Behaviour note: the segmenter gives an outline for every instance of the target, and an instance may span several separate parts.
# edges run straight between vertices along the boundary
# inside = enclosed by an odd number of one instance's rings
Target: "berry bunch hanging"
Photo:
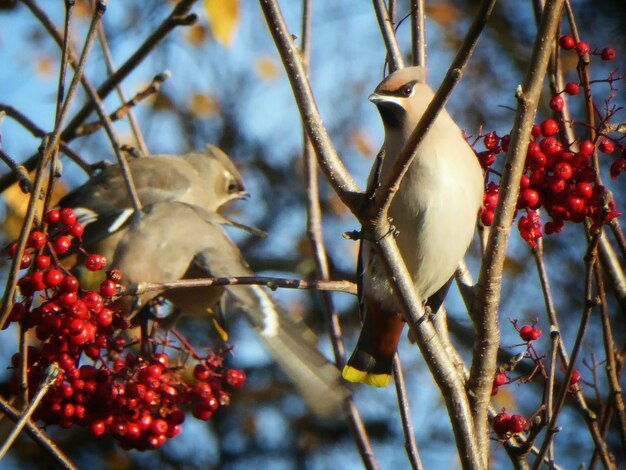
[[[80,281],[62,267],[58,257],[81,249],[82,226],[71,209],[51,210],[43,217],[47,227],[31,231],[20,266],[25,272],[18,281],[20,299],[13,306],[7,323],[19,323],[21,327],[34,332],[37,342],[12,357],[11,366],[15,369],[10,381],[11,393],[18,395],[22,362],[26,361],[26,378],[30,400],[38,389],[50,364],[55,362],[60,372],[33,416],[47,425],[58,425],[64,428],[83,425],[93,436],[112,435],[125,449],[154,449],[179,434],[188,408],[196,419],[208,420],[217,409],[230,404],[230,390],[242,386],[246,375],[240,370],[225,368],[224,351],[210,352],[203,356],[158,336],[150,337],[149,348],[129,340],[126,332],[131,326],[116,304],[122,273],[116,270],[109,270],[98,292],[81,288]],[[85,254],[85,267],[93,272],[106,268],[106,260],[101,254]],[[15,257],[18,243],[12,243],[7,250],[10,257]],[[191,362],[195,363],[194,375],[183,373]],[[143,356],[138,352],[147,350],[159,351]]]
[[[551,98],[549,105],[555,116],[533,126],[531,140],[528,146],[517,206],[522,215],[518,218],[518,229],[523,239],[533,247],[537,248],[537,240],[545,234],[561,233],[567,222],[580,223],[587,219],[592,222],[592,229],[621,215],[616,209],[614,200],[609,196],[598,175],[594,163],[597,154],[618,157],[610,164],[610,175],[614,180],[626,167],[626,149],[619,138],[613,138],[604,130],[619,108],[609,105],[615,91],[613,83],[621,79],[612,73],[604,81],[610,85],[612,93],[606,102],[605,111],[594,140],[577,139],[568,143],[564,137],[564,126],[572,124],[563,121],[562,114],[567,96],[577,96],[580,92],[581,84],[569,81],[561,91]],[[508,151],[510,138],[508,134],[501,137],[493,131],[477,138],[474,142],[475,147],[481,140],[485,150],[477,152],[478,160],[489,175],[481,212],[481,222],[488,227],[493,223],[495,209],[498,200],[499,184],[491,179],[495,173],[491,168],[500,155]],[[559,41],[560,48],[574,51],[581,56],[595,55],[606,61],[612,60],[617,56],[612,48],[590,51],[589,45],[583,41],[576,42],[572,36],[562,36]],[[545,225],[541,223],[540,208],[544,209],[551,219]]]

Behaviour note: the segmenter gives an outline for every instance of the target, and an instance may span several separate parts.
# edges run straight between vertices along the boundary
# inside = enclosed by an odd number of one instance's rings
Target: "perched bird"
[[[133,222],[121,238],[114,254],[112,266],[122,271],[124,283],[149,282],[167,282],[185,278],[248,276],[255,275],[243,258],[238,248],[230,239],[222,227],[230,222],[218,214],[193,205],[180,202],[164,202],[145,207],[141,218]],[[234,300],[238,310],[246,316],[277,363],[290,378],[298,391],[315,414],[326,419],[340,416],[342,405],[349,392],[342,382],[339,370],[322,355],[308,339],[310,331],[290,318],[274,301],[264,288],[255,285],[203,287],[172,289],[165,292],[147,292],[139,297],[140,308],[157,295],[164,295],[183,310],[206,314],[205,307],[215,305],[225,289]]]
[[[464,138],[458,126],[444,108],[439,114],[417,149],[417,154],[404,178],[390,206],[389,215],[397,232],[397,244],[418,293],[426,299],[446,290],[458,264],[466,252],[473,235],[477,214],[482,202],[483,188],[483,175],[475,154]],[[392,362],[404,325],[401,308],[395,297],[383,265],[376,255],[374,245],[365,239],[361,247],[361,259],[362,273],[357,273],[361,296],[360,300],[363,325],[356,348],[342,372],[347,380],[382,387],[387,386],[391,378]],[[383,182],[435,94],[426,84],[418,82],[421,72],[419,67],[408,67],[392,73],[381,82],[368,99],[377,106],[384,125],[385,137],[382,149],[384,153],[380,177]],[[441,300],[434,307],[434,314],[441,304]]]
[[[241,176],[231,159],[216,146],[208,145],[204,152],[191,153],[178,157],[161,155],[129,159],[128,163],[140,201],[144,206],[165,201],[179,201],[197,205],[211,211],[216,211],[230,201],[248,197]],[[112,165],[105,168],[84,184],[67,195],[59,202],[59,206],[73,208],[77,213],[78,221],[85,226],[83,241],[88,250],[99,253],[110,259],[123,232],[122,228],[127,220],[134,212],[123,177],[122,171],[118,165]]]

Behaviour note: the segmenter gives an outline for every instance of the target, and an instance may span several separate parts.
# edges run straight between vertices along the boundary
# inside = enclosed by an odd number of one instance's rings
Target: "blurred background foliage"
[[[258,5],[251,0],[208,0],[195,3],[196,24],[175,29],[122,84],[128,98],[144,88],[156,74],[169,69],[172,75],[157,94],[134,109],[151,153],[180,154],[214,142],[231,155],[243,173],[253,200],[236,204],[230,215],[269,232],[267,239],[232,233],[254,269],[263,274],[315,279],[315,267],[307,239],[301,126],[291,90]],[[52,436],[80,468],[273,468],[358,468],[361,462],[345,422],[314,421],[266,354],[246,323],[229,319],[235,351],[231,363],[249,373],[246,387],[233,396],[232,405],[205,423],[188,418],[181,435],[156,452],[124,452],[107,438],[95,441],[79,430],[49,429]],[[383,132],[376,111],[366,98],[384,75],[385,52],[371,3],[314,1],[310,78],[318,106],[344,163],[363,187]],[[468,135],[494,130],[500,135],[508,134],[513,119],[514,89],[523,79],[536,32],[531,1],[500,1],[462,81],[447,106]],[[5,0],[0,2],[0,103],[19,109],[45,131],[52,130],[60,51],[23,3]],[[456,467],[456,458],[446,413],[433,382],[416,349],[403,340],[401,348],[418,445],[426,467]],[[570,226],[559,237],[547,237],[545,254],[567,345],[572,344],[582,306],[583,256],[586,244],[581,226]],[[507,319],[535,320],[547,330],[539,285],[528,246],[514,232],[506,266],[501,312],[503,354],[512,355],[523,349],[510,346],[520,341]],[[428,78],[433,87],[440,82],[477,8],[478,0],[427,0]],[[121,65],[172,10],[175,1],[151,2],[128,0],[109,3],[103,22],[116,66]],[[360,386],[354,389],[355,400],[364,418],[381,468],[407,468],[394,389],[376,390]],[[599,50],[609,45],[619,52],[616,62],[592,64],[592,78],[605,78],[614,67],[623,66],[626,49],[626,11],[622,0],[571,1],[583,39]],[[354,279],[356,244],[341,237],[342,232],[357,229],[355,221],[322,180],[321,200],[332,279]],[[281,290],[275,295],[320,334],[320,348],[331,358],[322,305],[317,294]],[[593,447],[576,413],[568,409],[562,418],[563,431],[556,439],[557,449],[568,449],[564,469],[588,459]],[[41,142],[7,117],[0,126],[3,150],[20,162],[33,155]],[[496,405],[529,416],[541,401],[541,387],[512,385],[497,396]],[[472,329],[455,287],[447,302],[453,339],[463,353],[471,352]],[[16,236],[26,199],[15,187],[3,193],[2,234],[5,243]],[[36,445],[22,437],[2,463],[3,468],[46,468]],[[74,140],[70,145],[91,163],[114,158],[104,132]],[[344,294],[334,294],[348,349],[354,344],[358,330],[356,299]],[[79,51],[91,16],[90,2],[79,0],[76,4],[73,43]],[[85,74],[97,85],[108,76],[101,49],[95,47]],[[66,158],[59,195],[85,181],[86,175]],[[188,321],[180,326],[194,343],[206,347],[210,322]],[[283,1],[281,6],[293,34],[301,34],[301,2]],[[582,358],[600,363],[604,356],[600,335],[588,334]],[[38,2],[59,28],[63,25],[63,2],[44,0]],[[0,357],[5,365],[16,348],[15,331],[2,332]],[[409,18],[398,25],[397,38],[410,63]],[[623,349],[626,337],[623,312],[614,315],[616,342]],[[125,120],[114,124],[122,143],[136,145]],[[494,443],[494,469],[510,466],[503,450]],[[478,244],[475,240],[467,259],[475,275],[479,266]],[[575,76],[576,57],[564,55],[565,78]],[[625,211],[623,186],[612,185],[620,211]],[[410,13],[408,0],[397,1],[398,20]],[[593,86],[597,101],[609,96],[606,83]],[[110,112],[120,105],[113,92],[104,102]],[[537,119],[550,115],[546,91]],[[582,119],[580,100],[573,100],[574,114]],[[591,383],[593,373],[582,366],[583,379]],[[537,346],[550,350],[546,333]],[[624,104],[620,81],[615,103]],[[6,381],[9,373],[2,367],[0,380]],[[585,387],[586,394],[595,398],[593,387]],[[611,298],[612,313],[619,309]],[[78,102],[86,100],[81,89]],[[592,333],[599,323],[592,320]]]

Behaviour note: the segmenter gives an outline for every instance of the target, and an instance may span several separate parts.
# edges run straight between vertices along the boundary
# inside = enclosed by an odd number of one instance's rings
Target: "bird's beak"
[[[249,192],[245,191],[239,191],[241,192],[237,193],[236,199],[248,200],[251,197]]]
[[[394,107],[398,106],[402,108],[403,106],[400,98],[386,94],[381,94],[374,92],[367,99],[378,107],[382,106],[394,108]]]
[[[385,97],[375,92],[368,97],[368,100],[376,105],[381,102],[386,101]]]

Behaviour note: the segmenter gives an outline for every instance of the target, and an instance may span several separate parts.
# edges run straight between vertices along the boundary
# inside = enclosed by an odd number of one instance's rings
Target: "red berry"
[[[24,269],[30,266],[32,261],[32,257],[29,253],[25,252],[22,256],[20,263],[20,269]]]
[[[626,171],[626,160],[620,158],[616,160],[611,164],[610,169],[610,174],[612,179],[616,179],[622,171]]]
[[[572,49],[574,48],[576,44],[575,40],[572,36],[568,35],[563,35],[559,40],[559,44],[563,49],[568,50]]]
[[[565,181],[571,178],[573,174],[572,166],[568,163],[561,161],[555,165],[554,170],[554,174],[556,178]]]
[[[55,209],[50,211],[46,214],[44,218],[45,222],[49,224],[53,224],[59,222],[61,217],[60,216],[60,211]]]
[[[51,257],[46,255],[37,255],[35,259],[35,265],[36,269],[41,270],[48,268],[51,264]]]
[[[556,112],[561,112],[564,107],[564,101],[562,97],[557,95],[552,98],[549,105],[552,110]]]
[[[194,376],[197,380],[202,381],[203,381],[207,380],[210,376],[210,369],[204,364],[197,364],[194,369]]]
[[[111,298],[116,294],[117,290],[117,284],[111,280],[107,279],[107,280],[103,281],[100,286],[100,293],[102,297],[107,298]]]
[[[535,124],[532,127],[531,131],[531,135],[535,138],[537,138],[541,136],[541,129],[539,125]]]
[[[593,153],[595,149],[594,145],[591,141],[587,140],[583,140],[580,144],[579,148],[579,152],[584,155],[590,156],[594,154]]]
[[[494,379],[494,385],[496,386],[500,386],[504,385],[508,382],[508,378],[505,372],[496,372]]]
[[[582,57],[583,56],[588,54],[590,49],[589,45],[587,42],[583,41],[579,41],[575,46],[576,51],[578,55]]]
[[[576,184],[575,193],[582,198],[587,199],[591,197],[593,193],[593,188],[591,184],[587,182],[580,182]]]
[[[481,212],[481,222],[486,226],[491,226],[493,222],[495,215],[495,214],[494,210],[490,209],[486,209]]]
[[[169,425],[168,424],[164,419],[159,418],[154,420],[153,420],[151,425],[150,428],[151,433],[155,435],[162,435],[166,433]]]
[[[88,270],[93,271],[98,271],[102,269],[106,266],[106,258],[99,254],[91,254],[86,258],[85,265]]]
[[[580,92],[580,87],[578,83],[570,82],[569,81],[566,85],[565,90],[568,95],[576,95]]]
[[[494,149],[498,146],[500,139],[495,132],[490,132],[484,136],[484,143],[485,147],[489,150],[493,150]]]
[[[530,325],[524,325],[519,329],[519,334],[522,339],[527,342],[538,339],[542,335],[542,331]]]
[[[38,231],[32,231],[29,237],[28,245],[34,249],[39,250],[44,247],[47,239],[45,233]]]
[[[97,323],[99,328],[105,328],[111,325],[113,321],[114,315],[113,311],[107,308],[104,308],[97,313]]]
[[[601,59],[606,61],[610,61],[614,60],[616,56],[616,52],[613,48],[607,47],[602,50],[600,56],[601,54]]]
[[[61,289],[66,292],[76,292],[80,289],[80,284],[77,278],[71,275],[67,275],[63,280],[61,284]]]
[[[585,209],[585,203],[584,199],[575,196],[571,196],[567,198],[566,203],[570,211],[577,214],[582,214]]]
[[[47,287],[44,281],[44,273],[40,271],[34,271],[31,276],[31,280],[32,286],[35,291],[43,290]]]
[[[513,433],[517,433],[521,432],[526,428],[527,424],[527,422],[524,417],[523,417],[519,415],[512,415],[509,421],[509,431]]]
[[[228,384],[233,387],[237,388],[241,387],[244,383],[246,379],[246,374],[242,370],[234,369],[229,369],[227,373],[226,379]]]
[[[511,415],[505,412],[501,412],[494,417],[492,424],[494,431],[499,435],[505,435],[509,430],[509,424],[511,419]]]
[[[100,421],[95,421],[90,424],[89,429],[90,433],[95,437],[99,437],[103,435],[104,434],[106,430],[106,426],[104,422],[99,420]]]
[[[82,236],[84,232],[84,226],[78,222],[76,222],[71,228],[69,232],[71,236],[78,238],[82,237]]]
[[[601,140],[599,145],[598,148],[601,152],[607,154],[611,154],[615,151],[615,147],[612,141],[608,139],[604,139],[602,140]]]
[[[46,271],[44,275],[43,280],[47,287],[56,287],[62,282],[63,278],[63,274],[60,270],[56,269],[51,269]]]
[[[490,167],[496,160],[496,156],[494,152],[488,151],[484,151],[477,154],[479,162],[481,166],[481,167],[486,168]]]
[[[534,208],[538,205],[539,201],[539,193],[533,189],[529,188],[525,189],[521,192],[520,198],[524,206],[530,208]]]
[[[541,128],[541,134],[545,137],[550,137],[558,133],[559,128],[558,124],[555,120],[551,119],[546,119],[546,120],[542,122],[540,126]]]
[[[54,251],[58,254],[62,254],[67,252],[71,246],[71,241],[69,237],[64,235],[61,235],[54,241],[53,246]]]
[[[76,214],[73,209],[69,208],[63,208],[60,212],[60,221],[67,227],[72,227],[76,224],[77,218]]]
[[[572,373],[572,377],[571,377],[569,385],[571,386],[577,384],[581,379],[581,375],[579,370],[578,369],[574,369]]]
[[[205,421],[209,420],[211,417],[213,412],[211,408],[206,406],[207,405],[199,404],[195,406],[194,407],[192,411],[193,416],[197,419]]]

